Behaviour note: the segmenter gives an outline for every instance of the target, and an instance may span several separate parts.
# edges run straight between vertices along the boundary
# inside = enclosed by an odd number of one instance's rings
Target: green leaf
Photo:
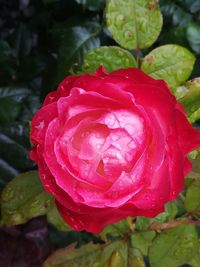
[[[136,229],[140,231],[144,231],[148,229],[151,223],[151,219],[147,218],[143,216],[138,216],[136,220]]]
[[[91,11],[96,11],[100,10],[103,6],[105,2],[105,0],[97,0],[99,1],[95,0],[77,0],[75,1],[79,4],[82,4],[84,8],[85,8]]]
[[[83,58],[84,53],[91,49],[96,47],[100,45],[100,43],[99,39],[96,35],[100,32],[100,28],[99,24],[95,23],[89,23],[82,26],[76,26],[69,28],[67,28],[63,37],[59,51],[58,64],[58,72],[57,77],[58,81],[60,81],[70,72],[74,73],[73,72],[75,68],[82,64]]]
[[[173,202],[169,202],[165,204],[165,211],[161,213],[158,215],[153,219],[151,220],[158,222],[164,222],[169,220],[175,218],[176,214],[177,216],[178,210],[178,209],[175,203]]]
[[[187,82],[184,86],[185,90],[184,88],[185,93],[184,94],[179,100],[183,105],[185,109],[187,112],[188,117],[191,123],[196,122],[194,121],[200,118],[200,77],[196,78],[194,78],[194,79]]]
[[[2,159],[0,159],[0,192],[6,184],[8,182],[14,177],[18,174],[18,170],[16,169],[4,160]]]
[[[122,241],[117,241],[108,245],[104,245],[94,244],[91,243],[83,246],[77,249],[75,249],[73,245],[66,248],[58,250],[49,257],[44,263],[41,267],[59,267],[63,266],[72,267],[76,266],[83,267],[87,266],[102,267],[106,266],[113,267],[127,267],[127,252],[128,248],[126,243]]]
[[[3,66],[3,64],[6,64],[10,59],[11,54],[12,56],[12,50],[9,44],[5,41],[0,41],[0,66],[4,67]]]
[[[166,32],[162,37],[162,45],[167,44],[173,44],[174,42],[174,40],[176,40],[175,44],[180,45],[186,47],[188,46],[188,42],[186,38],[186,29],[180,26],[176,27],[173,27]]]
[[[30,160],[29,155],[29,151],[21,144],[16,141],[14,140],[16,139],[11,138],[3,133],[3,129],[2,128],[2,132],[0,128],[0,148],[1,146],[0,154],[0,158],[1,158],[10,164],[12,164],[13,167],[20,170],[25,170],[30,168],[34,166],[33,162]]]
[[[162,233],[155,238],[153,243],[149,251],[149,255],[150,265],[154,267],[176,267],[185,264],[189,264],[194,267],[198,267],[200,260],[200,246],[197,232],[195,226],[191,225],[182,225],[172,229],[170,229]]]
[[[187,28],[187,38],[189,43],[191,47],[195,53],[200,54],[200,27],[199,25],[195,23],[191,23]]]
[[[0,98],[0,122],[7,122],[15,120],[18,116],[20,112],[21,107],[19,103],[14,100],[10,98],[8,98],[4,99]]]
[[[195,62],[195,57],[190,51],[185,48],[178,45],[164,45],[153,50],[146,56],[144,58],[142,62],[141,69],[145,72],[151,76],[156,79],[161,79],[168,83],[170,87],[174,88],[185,82],[188,78],[193,70],[193,66]]]
[[[0,127],[0,148],[1,146],[0,153],[0,191],[7,182],[14,177],[19,173],[28,170],[34,166],[34,162],[30,160],[29,155],[30,144],[29,139],[29,122],[9,122],[11,123],[1,124]]]
[[[128,250],[128,265],[126,266],[131,267],[146,267],[146,266],[143,255],[142,254],[139,250],[133,247],[129,247]]]
[[[151,246],[153,238],[154,239],[156,235],[157,234],[153,231],[146,231],[148,232],[134,233],[131,236],[131,243],[132,247],[139,249],[143,255],[147,256],[149,247]]]
[[[160,11],[158,1],[154,0],[149,1],[147,0],[125,0],[127,1],[119,0],[108,0],[105,14],[108,28],[116,41],[123,47],[129,49],[148,48],[154,43],[158,36],[161,30],[162,26],[162,15]]]
[[[0,122],[9,122],[15,120],[19,114],[21,107],[19,103],[29,94],[29,90],[25,89],[27,88],[6,87],[0,87]]]
[[[58,229],[58,230],[66,232],[68,231],[72,231],[73,229],[67,225],[63,219],[61,217],[55,205],[53,205],[52,208],[51,207],[47,213],[47,218],[48,222]]]
[[[184,204],[185,209],[189,212],[199,211],[200,209],[200,185],[193,182],[188,189],[186,193],[186,196]]]
[[[132,55],[132,54],[125,50],[119,47],[115,46],[102,46],[91,50],[85,54],[84,58],[83,71],[85,72],[94,73],[94,72],[100,65],[104,66],[107,71],[110,72],[122,68],[136,67],[136,63],[135,59]]]
[[[106,227],[105,227],[103,231],[99,233],[100,237],[104,240],[107,241],[109,239],[121,238],[122,237],[130,232],[129,221],[128,223],[128,218],[123,220],[122,220],[117,223],[109,225]]]
[[[17,102],[21,102],[24,98],[30,94],[30,92],[27,88],[19,87],[0,87],[0,99],[4,99],[4,100],[8,98],[10,98],[16,101]]]
[[[112,253],[109,259],[108,257],[110,253],[110,249],[114,250],[113,249],[113,245],[115,245],[115,243],[113,243],[110,246],[109,251],[107,247],[107,251],[104,252],[101,258],[100,265],[98,266],[105,266],[109,264],[110,267],[114,267],[118,266],[121,267],[125,267],[127,266],[128,254],[128,248],[127,243],[126,243],[122,241],[119,244]],[[106,260],[104,259],[105,257],[106,259]]]
[[[194,159],[198,158],[198,157],[200,154],[200,148],[199,148],[195,150],[193,150],[193,151],[189,153],[189,157],[190,159]]]
[[[38,216],[46,214],[49,208],[52,204],[52,198],[44,190],[37,172],[36,171],[33,171],[22,174],[20,174],[7,184],[2,193],[1,209],[2,211],[2,225],[14,225],[21,224],[26,222],[30,219]]]
[[[198,174],[200,177],[200,158],[198,158],[190,161],[192,161],[192,172],[194,172]],[[190,174],[189,172],[188,177]]]
[[[200,4],[199,0],[183,0],[185,1],[179,0],[179,2],[182,2],[185,7],[190,10],[191,13],[195,13],[199,11],[200,11]]]
[[[13,47],[13,51],[15,55],[16,58],[19,58],[27,56],[30,52],[32,48],[33,44],[33,35],[27,25],[21,23],[19,26],[13,33],[11,41]]]

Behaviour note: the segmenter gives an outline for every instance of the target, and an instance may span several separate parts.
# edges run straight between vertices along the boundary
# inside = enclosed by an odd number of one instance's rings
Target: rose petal
[[[40,143],[41,145],[44,141],[44,139],[46,132],[47,128],[49,124],[57,115],[57,103],[55,102],[53,103],[48,105],[40,109],[34,116],[32,120],[31,126],[31,130],[30,137],[33,143],[35,144]]]

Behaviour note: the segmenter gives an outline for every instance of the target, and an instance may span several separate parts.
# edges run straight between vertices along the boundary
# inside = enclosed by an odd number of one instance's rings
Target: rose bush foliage
[[[153,217],[164,210],[164,204],[177,198],[178,194],[183,190],[184,176],[191,168],[191,164],[187,158],[187,154],[200,145],[200,133],[189,124],[182,106],[171,93],[166,83],[161,80],[156,80],[147,75],[137,68],[121,69],[108,74],[104,68],[100,67],[93,75],[87,74],[79,76],[68,76],[60,84],[57,90],[48,94],[41,109],[36,113],[32,121],[31,139],[34,145],[31,151],[31,158],[38,164],[40,176],[46,191],[53,195],[56,201],[58,209],[65,221],[77,231],[85,230],[96,233],[100,231],[106,226],[128,216],[140,216]]]

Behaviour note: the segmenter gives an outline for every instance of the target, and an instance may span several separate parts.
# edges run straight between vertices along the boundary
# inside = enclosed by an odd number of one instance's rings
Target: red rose
[[[51,193],[56,200],[59,212],[67,223],[78,231],[85,230],[92,232],[98,232],[106,226],[128,216],[143,216],[152,217],[163,211],[165,202],[174,200],[183,189],[184,175],[192,168],[186,154],[200,145],[200,133],[189,124],[182,106],[177,102],[164,81],[155,80],[136,68],[123,69],[107,74],[103,68],[99,68],[94,75],[70,76],[64,79],[57,90],[47,95],[42,108],[37,112],[32,121],[31,141],[35,145],[31,152],[31,158],[38,164],[40,177],[47,192]]]

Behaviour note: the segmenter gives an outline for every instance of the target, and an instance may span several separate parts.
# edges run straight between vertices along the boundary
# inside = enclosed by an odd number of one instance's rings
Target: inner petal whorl
[[[92,122],[85,126],[78,129],[72,139],[72,145],[77,150],[78,158],[91,166],[88,168],[88,175],[92,174],[94,170],[102,176],[106,176],[110,180],[114,180],[119,177],[122,171],[129,172],[133,167],[135,162],[139,157],[142,145],[144,142],[145,137],[144,130],[143,119],[138,115],[125,110],[115,110],[102,115],[96,122]]]

